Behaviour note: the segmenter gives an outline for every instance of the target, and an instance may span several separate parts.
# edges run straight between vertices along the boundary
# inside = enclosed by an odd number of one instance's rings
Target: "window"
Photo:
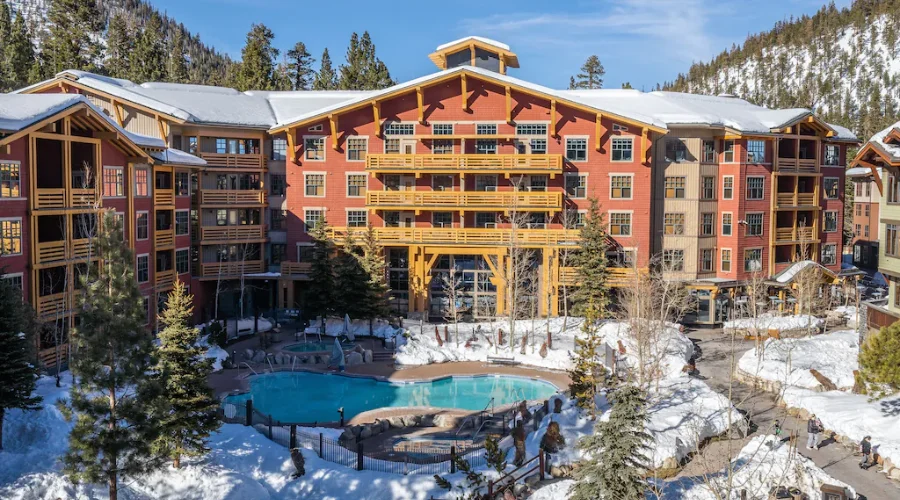
[[[273,196],[285,196],[286,186],[286,175],[282,174],[270,174],[271,187],[271,191],[270,191]]]
[[[365,196],[367,185],[367,176],[364,174],[347,174],[347,197],[361,197]]]
[[[887,203],[896,203],[900,202],[900,183],[896,177],[892,175],[887,175],[886,191],[887,195]]]
[[[715,140],[703,140],[703,163],[717,163],[717,158],[715,144]]]
[[[746,219],[747,224],[746,235],[749,236],[758,236],[762,235],[763,231],[763,213],[750,213],[746,215],[747,221]]]
[[[869,236],[869,225],[865,225],[864,228],[864,237],[868,238]]]
[[[710,272],[714,271],[713,264],[713,249],[701,249],[700,254],[700,271],[705,272]]]
[[[475,154],[496,154],[497,150],[497,144],[496,140],[476,140],[475,149]]]
[[[0,276],[0,280],[6,281],[9,285],[21,291],[23,288],[23,276],[22,272],[17,274],[8,274]]]
[[[722,213],[722,227],[721,234],[724,236],[732,236],[732,226],[733,222],[732,217],[732,213]]]
[[[683,271],[684,267],[684,250],[663,250],[663,263],[666,270],[678,272]]]
[[[749,272],[758,271],[762,271],[762,249],[759,248],[755,249],[747,249],[744,253],[744,271]]]
[[[764,177],[747,177],[747,187],[746,200],[762,200],[764,195]]]
[[[175,172],[175,186],[176,196],[190,196],[190,174],[187,172]]]
[[[581,229],[585,227],[586,223],[586,212],[579,211],[574,213],[573,223],[574,229]]]
[[[839,195],[839,179],[832,177],[825,177],[823,182],[824,184],[824,194],[826,199],[838,199]]]
[[[285,224],[286,214],[286,210],[278,209],[270,209],[270,229],[276,231],[286,230]]]
[[[453,212],[432,212],[432,225],[435,227],[452,227],[453,216]]]
[[[325,174],[315,174],[307,173],[304,178],[305,182],[305,196],[312,197],[325,197]]]
[[[137,271],[136,276],[138,283],[144,283],[149,281],[149,255],[145,254],[137,256]]]
[[[614,123],[612,129],[613,127],[613,131],[620,132],[625,132],[629,129],[627,127],[619,124]]]
[[[216,226],[226,226],[228,218],[227,217],[228,211],[224,209],[216,209]]]
[[[103,195],[106,197],[121,197],[125,195],[124,190],[124,173],[122,167],[104,167],[103,172]]]
[[[216,138],[216,153],[219,154],[223,154],[227,153],[227,142],[225,138]]]
[[[177,210],[175,213],[175,236],[187,235],[189,232],[189,210]]]
[[[620,161],[627,162],[633,160],[633,142],[631,138],[617,138],[612,138],[612,161]]]
[[[272,160],[286,160],[287,152],[287,140],[282,138],[274,138],[272,142]]]
[[[715,199],[715,177],[709,176],[701,177],[701,199],[706,200],[711,200]]]
[[[723,160],[727,163],[730,163],[734,162],[734,158],[735,140],[724,140],[724,156]]]
[[[149,216],[148,212],[138,212],[136,215],[136,239],[141,240],[145,240],[149,238]]]
[[[530,139],[530,154],[547,154],[547,139]]]
[[[516,124],[516,135],[547,135],[548,128],[547,124],[542,124],[525,123],[521,124]]]
[[[431,148],[432,154],[453,154],[453,141],[444,139],[445,140],[432,140],[431,144]]]
[[[184,274],[189,272],[189,249],[180,249],[175,251],[175,269],[177,274]]]
[[[721,249],[721,261],[720,268],[722,272],[731,272],[731,267],[732,253],[731,249]]]
[[[22,253],[22,223],[21,219],[0,219],[0,256],[17,255]]]
[[[413,123],[407,123],[391,122],[384,124],[383,129],[384,135],[414,135],[415,131]]]
[[[665,198],[672,199],[681,199],[685,198],[685,177],[665,177]]]
[[[475,223],[476,227],[486,228],[487,227],[496,227],[496,214],[493,212],[477,212],[476,214]]]
[[[684,233],[685,214],[681,213],[666,213],[664,216],[664,234],[669,235],[680,235]]]
[[[477,175],[475,179],[475,191],[496,191],[497,187],[497,175]]]
[[[351,137],[347,139],[347,161],[365,161],[367,148],[367,143],[368,139],[364,137]]]
[[[285,261],[286,257],[286,252],[287,244],[276,244],[274,243],[269,245],[270,253],[270,265],[278,265]]]
[[[632,183],[633,177],[629,175],[611,175],[610,180],[611,190],[610,197],[616,199],[631,199],[632,195]]]
[[[309,138],[305,138],[304,143],[304,156],[306,160],[315,161],[325,161],[325,137],[311,137]]]
[[[476,135],[497,135],[497,124],[476,124]]]
[[[547,191],[548,181],[548,176],[542,175],[533,175],[529,177],[529,184],[528,189],[531,191],[536,191],[543,192]]]
[[[715,213],[701,213],[700,230],[700,236],[710,236],[714,235],[714,227]]]
[[[825,244],[822,249],[821,262],[824,265],[834,265],[836,262],[836,244]]]
[[[723,199],[728,200],[734,199],[733,198],[734,180],[734,176],[723,176]]]
[[[900,256],[900,245],[898,245],[898,225],[894,224],[885,224],[885,255],[895,257]]]
[[[869,217],[870,215],[870,206],[869,204],[865,204],[864,207],[864,213],[866,217]]]
[[[765,163],[765,141],[761,140],[747,140],[747,163]]]
[[[135,196],[145,197],[149,196],[149,173],[148,169],[141,168],[139,169],[135,169]]]
[[[854,233],[856,236],[860,236],[861,234],[861,225],[859,224],[855,224],[855,229]]]
[[[0,162],[0,198],[15,198],[20,197],[20,164],[17,162]]]
[[[611,212],[610,215],[610,234],[614,236],[631,236],[631,213]]]
[[[587,138],[566,138],[566,159],[573,162],[582,162],[587,161]]]
[[[837,232],[837,225],[838,215],[837,211],[826,211],[824,214],[824,232]]]
[[[682,162],[687,160],[687,148],[684,142],[679,139],[668,139],[665,144],[665,159],[669,162]]]
[[[565,178],[567,195],[572,198],[585,198],[586,196],[587,174],[566,174]]]
[[[432,124],[432,135],[453,135],[454,131],[454,127],[453,124]]]
[[[308,209],[304,211],[305,217],[305,231],[308,233],[314,229],[321,223],[323,218],[322,214],[322,210],[316,209]]]
[[[367,219],[367,210],[363,209],[364,210],[347,210],[347,223],[348,227],[367,227],[368,222]]]
[[[839,146],[830,144],[825,146],[825,156],[824,160],[826,166],[838,166],[839,160]]]
[[[387,154],[400,154],[400,140],[396,138],[385,138],[384,143],[384,152]]]

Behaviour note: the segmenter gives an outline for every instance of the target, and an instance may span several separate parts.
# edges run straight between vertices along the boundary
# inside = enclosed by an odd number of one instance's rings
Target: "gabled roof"
[[[865,160],[870,155],[875,155],[889,165],[896,166],[900,165],[900,144],[894,143],[892,139],[900,130],[900,122],[897,122],[872,136],[866,144],[858,151],[856,156],[852,162],[853,165],[863,165],[867,166],[872,165]]]
[[[469,36],[440,45],[429,55],[429,59],[433,62],[441,69],[447,69],[447,56],[465,49],[471,47],[479,48],[488,52],[493,52],[499,55],[505,65],[511,68],[519,68],[519,62],[516,54],[511,51],[509,45],[492,39],[478,36]]]
[[[784,284],[792,282],[802,270],[811,267],[817,269],[824,274],[832,278],[835,278],[835,273],[817,262],[810,260],[803,260],[794,263],[782,271],[774,275],[773,278],[776,282]]]
[[[73,106],[86,101],[83,96],[64,94],[44,94],[27,97],[13,94],[0,94],[0,134],[7,134],[20,131],[37,122],[55,115]]]

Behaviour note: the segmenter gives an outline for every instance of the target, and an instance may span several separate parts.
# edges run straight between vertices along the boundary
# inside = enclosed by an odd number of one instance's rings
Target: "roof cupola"
[[[493,40],[477,36],[470,36],[440,45],[429,57],[441,70],[462,66],[473,66],[497,72],[505,75],[507,68],[519,68],[519,63],[516,54],[510,51],[510,47],[503,43]]]

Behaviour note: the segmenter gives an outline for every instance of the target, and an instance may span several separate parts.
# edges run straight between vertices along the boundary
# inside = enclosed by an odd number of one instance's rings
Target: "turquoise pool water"
[[[308,342],[295,344],[287,346],[283,350],[291,352],[331,352],[334,346],[334,340],[330,342]],[[345,350],[354,348],[357,344],[349,343],[344,343],[340,345]]]
[[[336,409],[343,407],[346,421],[362,412],[387,407],[424,406],[478,411],[484,408],[493,396],[496,407],[525,399],[530,400],[546,399],[557,392],[557,387],[544,381],[508,376],[448,377],[433,381],[408,383],[395,383],[366,378],[304,372],[279,372],[256,376],[250,379],[250,392],[226,397],[225,402],[241,402],[251,398],[256,409],[278,421],[301,423],[335,421],[340,419]]]

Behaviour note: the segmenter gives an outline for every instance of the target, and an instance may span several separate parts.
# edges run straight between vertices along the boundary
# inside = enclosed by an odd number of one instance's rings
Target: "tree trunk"
[[[180,453],[176,453],[176,455],[174,457],[173,465],[175,469],[180,469],[180,459],[181,457]]]
[[[0,408],[0,451],[2,451],[3,447],[3,421],[5,413],[4,409]]]
[[[108,480],[109,500],[117,500],[117,473],[111,470],[108,474]],[[115,461],[111,462],[115,464]]]

